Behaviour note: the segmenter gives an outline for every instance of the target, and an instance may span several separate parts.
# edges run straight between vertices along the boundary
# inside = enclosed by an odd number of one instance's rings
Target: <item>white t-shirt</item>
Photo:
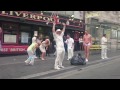
[[[74,41],[73,38],[70,38],[65,41],[67,43],[68,47],[68,49],[74,48],[73,45]]]
[[[36,43],[37,42],[37,38],[35,37],[32,38],[32,43]]]
[[[53,33],[53,37],[54,37],[56,44],[56,48],[58,49],[62,49],[60,48],[64,49],[63,37],[64,33],[63,31],[60,35],[59,35],[55,33],[57,32]]]
[[[79,38],[79,43],[83,43],[83,39],[81,38]]]
[[[107,45],[107,38],[103,37],[102,37],[101,41],[101,45]]]

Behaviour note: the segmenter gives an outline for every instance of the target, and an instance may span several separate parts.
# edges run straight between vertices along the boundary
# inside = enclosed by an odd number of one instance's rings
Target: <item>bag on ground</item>
[[[78,54],[73,56],[70,61],[70,64],[73,65],[85,65],[86,63],[85,58],[82,57],[80,53],[78,53]]]

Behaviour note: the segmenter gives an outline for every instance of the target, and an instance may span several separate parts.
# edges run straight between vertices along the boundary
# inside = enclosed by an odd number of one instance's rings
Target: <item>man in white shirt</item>
[[[55,32],[55,25],[56,25],[54,21],[53,25],[53,29],[52,30],[54,39],[56,43],[56,48],[57,56],[55,60],[54,70],[55,69],[60,70],[58,69],[63,68],[65,67],[62,65],[62,63],[64,58],[65,52],[64,46],[63,37],[65,31],[65,27],[66,27],[65,23],[63,23],[63,27],[64,25],[63,30],[57,29]]]
[[[70,34],[67,34],[67,40],[64,42],[67,44],[68,54],[68,59],[66,60],[70,60],[73,56],[74,45],[74,41],[73,38],[70,37]]]
[[[107,54],[107,40],[106,35],[105,33],[101,39],[101,50],[102,48],[101,53],[101,58],[104,59],[108,59]]]
[[[33,35],[32,42],[32,43],[36,43],[37,42],[37,38],[34,36]]]

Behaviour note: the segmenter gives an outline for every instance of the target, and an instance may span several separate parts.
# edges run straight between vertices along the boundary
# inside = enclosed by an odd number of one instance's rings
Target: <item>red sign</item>
[[[16,46],[8,45],[10,46],[4,45],[3,45],[1,50],[0,51],[1,54],[12,54],[13,52],[13,54],[26,53],[28,46]]]

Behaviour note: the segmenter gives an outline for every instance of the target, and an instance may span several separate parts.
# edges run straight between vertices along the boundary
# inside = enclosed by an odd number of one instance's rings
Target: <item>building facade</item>
[[[92,35],[93,36],[94,44],[100,44],[100,38],[101,38],[103,34],[107,34],[107,36],[109,43],[109,49],[116,50],[120,49],[120,30],[119,32],[120,28],[120,11],[85,11],[85,15],[86,29],[89,30],[89,31]]]
[[[52,24],[54,20],[52,16],[51,18],[51,13],[47,12],[35,11],[0,11],[0,26],[2,29],[0,31],[0,40],[2,47],[2,49],[0,49],[0,54],[10,54],[15,53],[13,54],[22,53],[26,53],[26,51],[27,47],[31,44],[32,40],[32,38],[34,35],[38,36],[42,34],[44,36],[49,36],[52,43],[53,38],[52,31]],[[56,30],[57,28],[62,29],[62,24],[63,22],[67,24],[66,28],[65,37],[67,33],[70,33],[73,38],[74,38],[76,47],[76,50],[79,50],[79,47],[78,42],[79,36],[83,36],[85,28],[84,21],[76,18],[73,19],[73,17],[66,16],[59,14],[58,13],[59,19],[58,24],[56,26]],[[50,22],[47,24],[48,20]]]

